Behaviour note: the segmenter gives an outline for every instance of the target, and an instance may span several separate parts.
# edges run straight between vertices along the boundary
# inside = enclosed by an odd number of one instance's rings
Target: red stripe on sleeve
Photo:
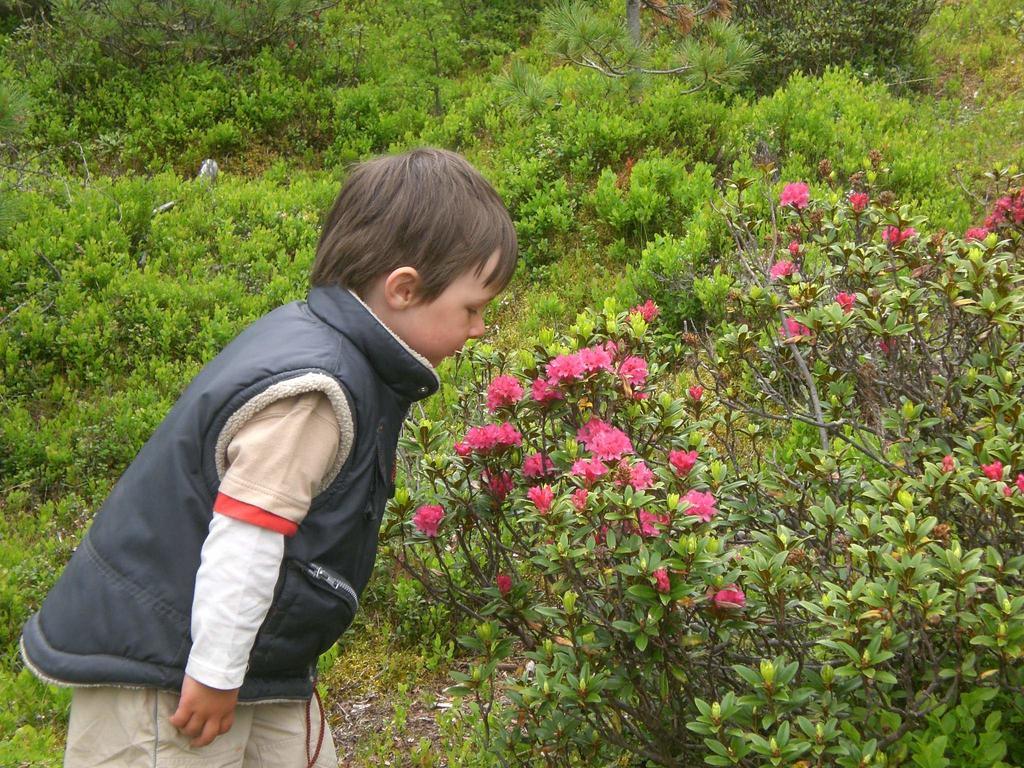
[[[222,493],[218,493],[213,506],[214,512],[254,525],[280,533],[290,537],[295,535],[298,530],[298,524],[258,507],[235,499]]]

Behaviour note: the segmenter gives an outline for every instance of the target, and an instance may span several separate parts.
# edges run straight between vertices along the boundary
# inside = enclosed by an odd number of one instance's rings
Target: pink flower
[[[991,212],[985,221],[985,227],[991,229],[1005,222],[1014,208],[1014,202],[1012,198],[1008,196],[1003,196],[996,201]]]
[[[1003,485],[1002,490],[1003,495],[1007,497],[1011,496],[1013,492],[1013,486]]]
[[[703,522],[707,522],[719,512],[715,506],[716,500],[712,494],[695,490],[691,490],[685,495],[683,499],[688,505],[684,512],[687,515],[699,517]]]
[[[536,378],[531,385],[531,392],[533,400],[542,404],[546,404],[556,400],[563,399],[563,396],[553,384],[544,378]]]
[[[844,292],[841,292],[836,295],[835,300],[841,307],[843,312],[848,314],[852,312],[857,297],[853,294]]]
[[[611,356],[607,350],[600,346],[581,349],[578,354],[586,373],[594,373],[600,371],[606,371],[610,372],[613,370]]]
[[[606,460],[615,460],[620,458],[625,454],[633,452],[633,446],[627,435],[617,428],[610,427],[605,430],[597,433],[590,441],[589,448],[596,458]]]
[[[547,364],[546,370],[550,385],[558,385],[566,381],[573,381],[582,379],[586,371],[584,363],[579,354],[558,355]]]
[[[788,250],[791,255],[795,258],[799,254],[800,250],[800,243],[796,240],[792,240],[788,246]]]
[[[657,318],[660,313],[660,309],[652,300],[648,299],[647,301],[630,309],[630,314],[640,314],[645,321],[650,322]]]
[[[481,474],[482,479],[491,495],[499,502],[502,502],[514,488],[514,482],[511,474],[506,471],[495,473],[485,470]]]
[[[805,208],[809,202],[809,189],[807,184],[802,182],[794,182],[785,185],[780,195],[779,201],[782,206],[791,206],[799,210]]]
[[[586,488],[577,488],[571,495],[571,500],[574,507],[578,512],[583,512],[585,509],[587,504],[589,493]]]
[[[715,592],[711,598],[716,607],[732,609],[737,608],[743,608],[745,605],[745,594],[734,583],[724,588]]]
[[[664,594],[669,592],[671,588],[670,581],[667,569],[663,568],[659,568],[652,573],[655,580],[655,587],[658,592]]]
[[[412,521],[415,527],[426,536],[432,538],[438,536],[438,528],[445,515],[443,507],[439,505],[422,505],[415,511]]]
[[[461,457],[464,457],[468,456],[472,453],[473,449],[470,445],[465,442],[460,441],[454,444],[454,449],[457,455]]]
[[[512,581],[511,577],[505,574],[498,574],[496,578],[496,585],[502,597],[506,597],[510,593],[512,586]]]
[[[980,241],[985,239],[990,232],[984,227],[975,227],[967,230],[964,236],[965,241]]]
[[[669,462],[675,472],[680,476],[686,476],[691,470],[696,462],[698,455],[696,451],[682,451],[674,450],[669,452]]]
[[[483,426],[470,428],[467,433],[461,445],[467,446],[473,451],[484,454],[501,451],[507,448],[520,446],[522,442],[522,435],[510,423],[506,422],[501,424],[488,424]]]
[[[592,418],[577,432],[577,439],[599,459],[610,460],[617,460],[627,453],[633,453],[633,446],[627,435],[618,429],[597,418]]]
[[[693,385],[688,390],[688,394],[691,399],[696,402],[700,401],[703,395],[704,389],[698,385]]]
[[[527,494],[529,498],[541,513],[546,513],[549,511],[554,499],[554,493],[549,485],[531,487],[528,489]]]
[[[597,457],[592,459],[578,460],[573,464],[571,471],[573,475],[582,477],[587,486],[593,485],[598,478],[607,473],[608,469]]]
[[[912,227],[901,229],[895,226],[888,226],[883,230],[882,239],[889,244],[891,248],[896,248],[904,242],[917,234],[916,230]]]
[[[954,471],[955,465],[955,461],[952,455],[947,454],[943,458],[941,466],[943,471],[947,473]]]
[[[769,275],[771,280],[778,280],[780,277],[792,275],[795,271],[795,266],[793,262],[789,260],[781,260],[774,263],[770,269]]]
[[[879,349],[882,353],[887,355],[890,354],[891,350],[889,343],[884,339],[879,339],[878,344]]]
[[[619,376],[633,388],[642,387],[646,382],[648,374],[648,367],[646,362],[642,357],[634,356],[629,356],[621,364],[619,368]]]
[[[642,460],[638,461],[629,468],[629,484],[633,489],[638,491],[648,489],[653,485],[654,479],[654,474]]]
[[[986,477],[993,481],[1001,479],[1003,472],[1003,464],[997,460],[987,465],[981,465],[981,468]]]
[[[1016,480],[1016,484],[1018,489],[1024,494],[1024,473],[1019,473]]]
[[[787,317],[783,320],[783,324],[780,330],[780,335],[785,339],[802,337],[811,335],[810,329],[806,326],[800,323],[793,318]]]
[[[487,407],[490,412],[495,412],[498,408],[513,405],[523,397],[523,388],[515,377],[507,375],[503,375],[495,378],[491,383],[488,389],[487,400]]]
[[[538,478],[554,474],[556,471],[550,458],[540,453],[535,453],[527,456],[524,461],[523,468],[523,473],[526,478]]]
[[[589,450],[590,443],[598,433],[613,428],[608,423],[597,417],[591,417],[577,432],[576,438]]]
[[[648,512],[642,509],[639,512],[640,532],[643,537],[651,537],[659,535],[660,532],[658,526],[668,526],[670,522],[670,516],[667,514],[659,515]]]
[[[850,193],[848,200],[849,199],[853,212],[859,214],[865,210],[869,202],[869,195],[863,192],[859,193]]]

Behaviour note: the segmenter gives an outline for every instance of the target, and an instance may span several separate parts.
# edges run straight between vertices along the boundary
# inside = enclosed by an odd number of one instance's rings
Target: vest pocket
[[[268,675],[303,672],[314,663],[319,655],[329,649],[350,624],[358,608],[358,598],[354,589],[342,576],[318,564],[289,560],[285,564],[280,593],[272,606],[258,634],[250,657],[249,672],[256,675]]]

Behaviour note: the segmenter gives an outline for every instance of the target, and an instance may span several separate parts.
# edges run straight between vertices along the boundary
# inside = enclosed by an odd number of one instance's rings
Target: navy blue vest
[[[295,302],[276,309],[247,328],[199,373],[114,487],[53,590],[23,630],[21,648],[28,667],[42,677],[57,684],[146,686],[179,691],[191,646],[190,617],[195,578],[219,483],[215,454],[217,439],[229,417],[242,405],[274,384],[312,372],[325,373],[342,384],[354,420],[355,440],[345,464],[333,482],[313,499],[309,513],[295,536],[286,540],[285,555],[272,606],[255,642],[239,700],[307,699],[312,693],[317,656],[333,644],[350,623],[373,567],[381,518],[391,487],[397,437],[410,404],[435,392],[439,384],[433,369],[390,334],[359,300],[343,288],[313,287],[306,302]]]

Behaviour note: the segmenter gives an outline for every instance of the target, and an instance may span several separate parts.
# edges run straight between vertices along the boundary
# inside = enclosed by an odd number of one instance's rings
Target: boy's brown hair
[[[499,254],[498,266],[485,278],[485,285],[506,286],[515,271],[518,244],[513,223],[499,196],[481,174],[462,156],[442,149],[421,148],[399,155],[380,157],[355,165],[325,219],[310,278],[313,286],[340,285],[362,294],[374,279],[404,265],[417,269],[422,280],[420,299],[427,302],[437,298],[452,281],[472,268],[478,275],[496,250]]]

